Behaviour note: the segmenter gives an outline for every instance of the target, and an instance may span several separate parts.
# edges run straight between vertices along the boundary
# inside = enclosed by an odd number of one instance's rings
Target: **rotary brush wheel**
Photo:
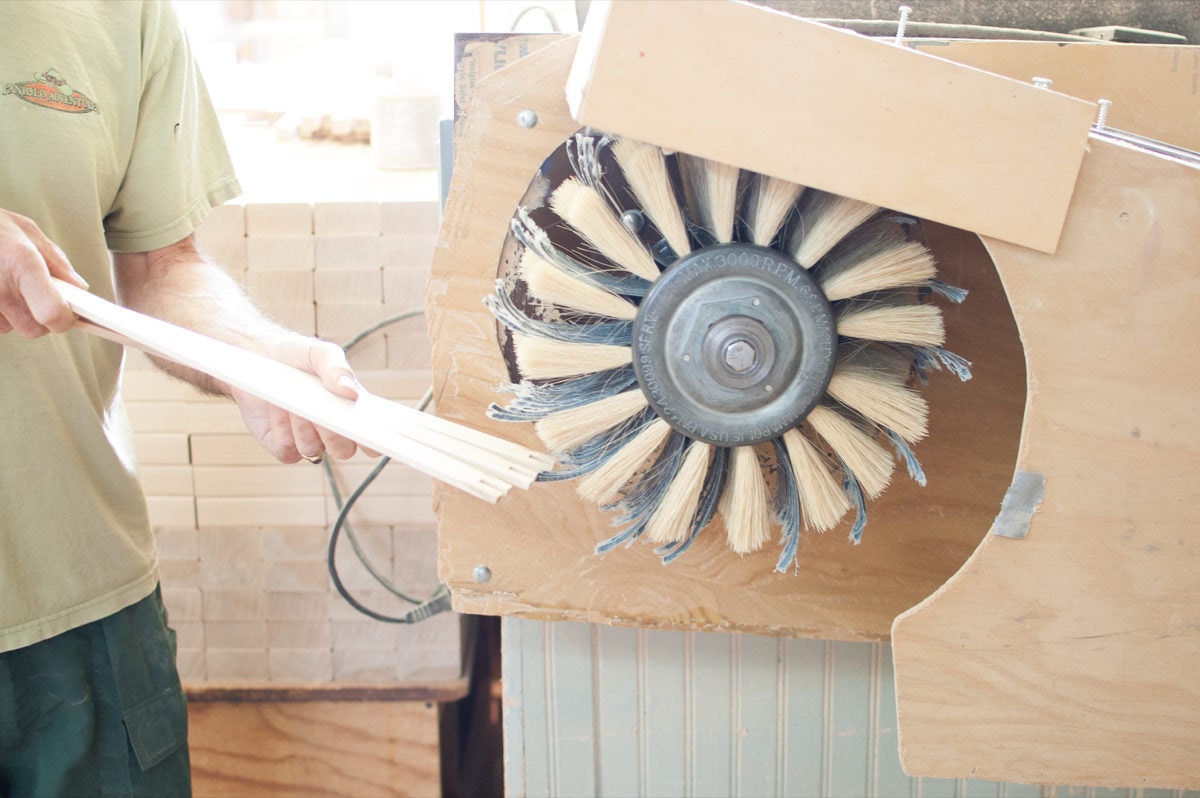
[[[927,433],[927,407],[912,384],[943,367],[969,380],[969,363],[942,348],[945,328],[934,295],[959,303],[966,293],[938,280],[932,254],[909,233],[916,222],[872,205],[637,142],[585,131],[565,142],[543,166],[514,216],[505,259],[489,306],[502,325],[514,399],[489,411],[498,420],[535,423],[536,432],[562,465],[541,477],[548,481],[578,478],[577,493],[613,513],[620,532],[598,546],[600,553],[642,537],[656,544],[665,563],[681,555],[720,514],[730,547],[739,554],[757,550],[781,527],[780,572],[793,563],[801,529],[832,530],[854,508],[850,538],[859,543],[866,520],[866,502],[888,487],[897,457],[920,484],[925,479],[911,447]]]

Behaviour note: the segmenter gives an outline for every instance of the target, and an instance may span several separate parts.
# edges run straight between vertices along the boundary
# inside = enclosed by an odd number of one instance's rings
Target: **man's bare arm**
[[[358,396],[357,382],[341,348],[333,343],[310,338],[284,328],[267,318],[245,295],[238,284],[218,266],[204,258],[191,236],[176,243],[147,253],[124,253],[115,255],[115,275],[118,301],[127,307],[259,353],[317,375],[328,390],[352,400]],[[288,463],[327,452],[338,459],[352,456],[356,449],[354,442],[323,429],[252,396],[221,383],[210,376],[173,363],[159,361],[161,368],[209,392],[231,396],[238,405],[249,430],[274,457]]]

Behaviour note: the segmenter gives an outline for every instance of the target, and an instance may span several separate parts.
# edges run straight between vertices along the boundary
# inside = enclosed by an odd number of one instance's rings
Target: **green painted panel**
[[[596,777],[593,753],[595,749],[594,733],[596,726],[593,710],[594,684],[592,645],[593,626],[581,623],[563,622],[549,625],[548,669],[553,676],[548,682],[550,701],[548,726],[553,736],[550,747],[551,769],[555,796],[591,796],[595,794]]]
[[[501,666],[504,677],[504,710],[502,716],[505,764],[504,771],[505,794],[511,796],[526,795],[525,769],[528,758],[524,751],[524,736],[527,725],[524,716],[524,653],[522,649],[523,639],[529,627],[516,621],[505,621],[502,627],[501,650]]]
[[[686,633],[673,631],[644,634],[640,666],[643,672],[643,698],[641,711],[644,781],[644,795],[686,796],[687,758],[692,748],[687,733],[687,672],[684,646]]]
[[[638,636],[635,630],[598,626],[596,638],[595,694],[592,698],[598,725],[596,733],[597,745],[594,755],[598,792],[603,798],[619,798],[642,795],[640,752],[640,696],[638,666]]]
[[[784,705],[787,721],[784,727],[784,776],[781,794],[792,796],[818,796],[823,794],[825,764],[827,757],[824,700],[825,691],[824,678],[827,650],[831,644],[818,640],[786,640],[784,647],[785,695]]]
[[[877,660],[877,668],[875,681],[876,701],[875,736],[875,781],[873,794],[882,798],[914,798],[917,782],[904,773],[899,760],[898,737],[898,726],[893,664],[889,645],[872,644]]]
[[[959,785],[959,793],[962,798],[1005,798],[1004,793],[1005,784],[1001,782],[978,780],[960,780]]]
[[[958,798],[959,788],[959,781],[955,779],[918,778],[918,794],[920,798]]]
[[[520,794],[532,798],[552,795],[553,778],[550,773],[555,761],[552,749],[555,740],[549,725],[549,712],[552,705],[552,695],[550,691],[551,675],[546,672],[546,648],[548,644],[548,626],[527,623],[520,636],[516,653],[521,659],[521,675],[523,701],[521,708],[523,723],[519,749],[524,757],[518,764],[522,772],[524,791]]]
[[[737,789],[734,795],[748,797],[779,795],[779,767],[782,760],[782,746],[783,704],[780,687],[780,660],[781,644],[778,639],[738,634],[735,649],[736,655],[735,674],[737,717],[734,734],[737,768]]]
[[[690,794],[696,798],[727,798],[734,795],[734,750],[737,738],[729,733],[733,726],[734,691],[731,676],[733,665],[732,652],[736,636],[718,633],[695,633],[690,635],[691,645],[689,665],[691,672],[690,720],[693,749],[690,753]]]
[[[854,643],[834,642],[826,681],[829,705],[829,721],[826,744],[829,754],[825,796],[832,798],[857,798],[870,794],[869,775],[871,768],[872,725],[871,720],[871,649],[869,645]]]

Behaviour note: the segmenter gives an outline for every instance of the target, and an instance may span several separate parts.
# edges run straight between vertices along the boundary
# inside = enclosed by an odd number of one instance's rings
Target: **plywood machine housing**
[[[933,224],[927,231],[935,250],[942,249],[947,279],[974,289],[970,307],[948,318],[953,346],[971,360],[981,357],[969,340],[986,338],[994,367],[966,384],[943,378],[929,386],[935,428],[919,449],[930,483],[925,489],[898,481],[872,509],[864,544],[855,548],[842,530],[802,540],[798,574],[773,574],[777,551],[767,550],[741,558],[726,551],[719,529],[703,537],[689,553],[665,568],[647,545],[620,548],[602,557],[593,554],[597,543],[612,535],[609,519],[575,496],[573,484],[545,484],[488,508],[449,491],[438,495],[442,577],[453,587],[460,610],[682,628],[719,629],[864,640],[885,640],[893,618],[940,586],[961,564],[985,532],[1012,474],[1024,394],[1019,340],[996,276],[977,239]],[[468,109],[429,291],[435,363],[439,363],[438,412],[536,446],[531,428],[489,421],[482,413],[489,403],[505,399],[496,389],[509,379],[493,319],[481,303],[496,277],[513,213],[545,159],[579,128],[567,110],[561,86],[574,57],[575,39],[545,47],[480,83],[475,105]],[[538,124],[522,128],[517,116],[526,109],[537,113]],[[477,566],[490,570],[490,581],[476,582]],[[969,464],[962,462],[961,450],[980,454]]]
[[[971,289],[969,301],[947,313],[948,347],[973,361],[975,378],[966,384],[937,376],[927,389],[932,433],[918,448],[929,487],[898,481],[874,504],[862,546],[851,546],[841,530],[802,538],[796,573],[772,573],[776,552],[734,556],[714,532],[666,568],[645,544],[596,555],[595,544],[613,534],[606,518],[563,483],[537,486],[492,508],[449,490],[438,490],[440,572],[461,611],[668,628],[722,630],[895,643],[902,759],[913,775],[968,776],[1040,783],[1200,788],[1200,693],[1190,679],[1189,653],[1200,639],[1200,551],[1189,534],[1197,496],[1188,478],[1200,463],[1194,377],[1182,354],[1197,332],[1193,318],[1200,170],[1187,156],[1161,155],[1088,132],[1098,96],[1117,95],[1112,119],[1185,148],[1200,144],[1193,84],[1200,51],[1189,47],[955,42],[943,48],[904,48],[736,3],[642,2],[592,12],[582,54],[574,37],[548,45],[480,82],[464,113],[451,189],[428,291],[438,411],[447,417],[537,446],[531,428],[489,421],[484,412],[508,378],[494,320],[480,302],[504,270],[509,220],[544,162],[582,123],[796,180],[919,215],[944,279]],[[771,99],[780,96],[779,81],[815,74],[840,86],[835,107],[823,95],[802,111],[741,88],[771,73]],[[823,124],[827,135],[808,134],[816,160],[786,136],[753,135],[758,118],[764,131]],[[1072,96],[1030,88],[1024,80],[1048,67]],[[932,174],[957,186],[953,192],[914,191]],[[999,528],[1016,539],[987,533],[1014,511],[1030,523]],[[563,85],[573,67],[573,103],[582,119],[572,118]],[[887,100],[890,124],[863,126]],[[970,86],[968,105],[946,86]],[[1138,83],[1136,70],[1165,79]],[[720,33],[723,50],[705,42]]]

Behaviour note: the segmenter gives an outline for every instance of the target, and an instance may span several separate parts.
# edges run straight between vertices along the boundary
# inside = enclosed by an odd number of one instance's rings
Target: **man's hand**
[[[359,387],[342,349],[334,343],[307,337],[288,330],[268,319],[252,304],[238,286],[220,267],[204,259],[191,237],[149,253],[117,253],[115,261],[118,300],[127,307],[272,358],[317,376],[328,390],[348,399],[357,399]],[[230,395],[238,405],[247,428],[268,452],[284,463],[295,463],[302,458],[317,459],[326,453],[340,460],[352,456],[357,449],[356,443],[204,374],[168,361],[154,359],[160,367],[210,393]]]
[[[53,276],[86,289],[88,284],[73,269],[63,251],[44,234],[33,220],[0,208],[0,334],[16,331],[25,338],[36,338],[51,332],[63,332],[71,328],[76,318],[50,280]]]
[[[355,443],[238,389],[231,389],[230,394],[238,406],[248,430],[270,454],[285,463],[294,463],[301,459],[318,459],[327,453],[338,460],[352,457],[357,448]],[[341,348],[331,342],[308,338],[296,334],[288,336],[258,350],[275,359],[318,376],[327,390],[351,400],[358,398],[358,384]]]

